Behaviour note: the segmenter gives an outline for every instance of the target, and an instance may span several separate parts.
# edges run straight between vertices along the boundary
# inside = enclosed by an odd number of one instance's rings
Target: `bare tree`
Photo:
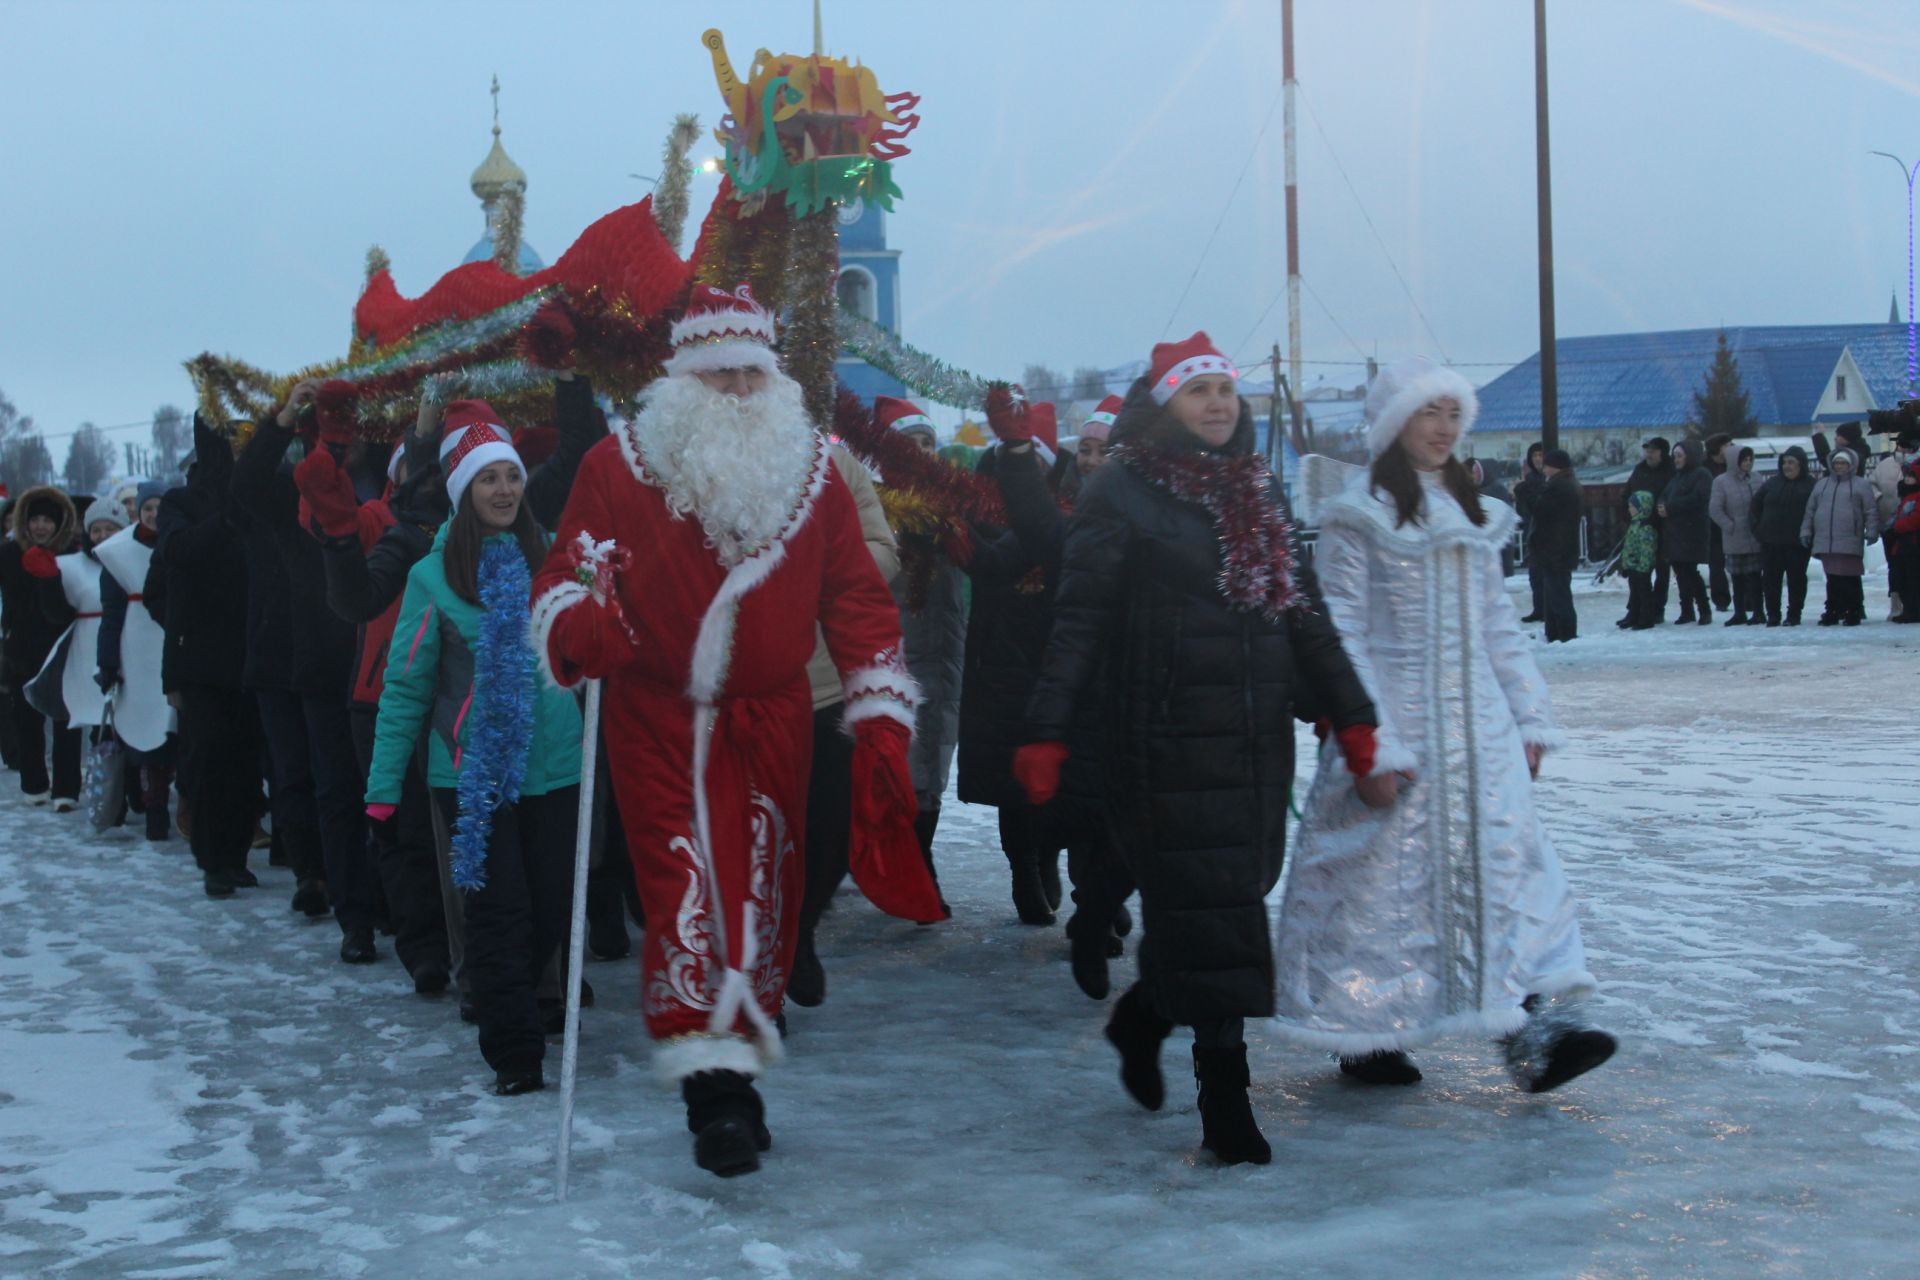
[[[152,422],[153,470],[156,475],[166,475],[177,471],[179,460],[187,450],[190,434],[186,418],[180,409],[171,405],[163,405],[155,410]]]
[[[1098,402],[1108,394],[1105,370],[1090,366],[1077,367],[1073,376],[1073,399],[1077,401],[1089,401]]]
[[[94,493],[112,472],[115,454],[112,444],[98,427],[91,423],[83,423],[73,435],[64,469],[64,477],[69,491],[83,494]]]
[[[1023,369],[1022,384],[1030,402],[1050,402],[1066,398],[1067,387],[1065,379],[1051,368],[1041,364],[1029,364]]]
[[[53,465],[44,438],[36,429],[31,416],[20,414],[13,403],[0,392],[0,483],[8,493],[17,495],[27,488],[48,482],[52,477]]]

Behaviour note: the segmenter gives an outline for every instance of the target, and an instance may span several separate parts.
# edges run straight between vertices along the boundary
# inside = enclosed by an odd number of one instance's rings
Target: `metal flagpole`
[[[597,763],[597,746],[602,680],[588,681],[583,715],[582,756],[568,958],[564,1040],[562,1065],[560,1130],[557,1153],[557,1196],[562,1203],[568,1198],[573,1108],[576,1079],[588,872]]]

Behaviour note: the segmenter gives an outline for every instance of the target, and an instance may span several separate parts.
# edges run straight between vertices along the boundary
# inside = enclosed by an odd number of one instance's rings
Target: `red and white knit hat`
[[[761,367],[771,374],[779,369],[772,347],[776,335],[773,317],[753,299],[748,285],[742,284],[731,293],[708,285],[696,285],[685,311],[671,326],[673,354],[663,367],[669,376],[743,367]]]
[[[445,407],[439,457],[451,505],[457,511],[465,490],[478,473],[494,462],[511,461],[525,474],[524,464],[511,442],[510,435],[488,403],[482,400],[457,400]]]
[[[1150,392],[1155,403],[1164,406],[1181,386],[1194,377],[1210,374],[1223,374],[1236,380],[1239,375],[1232,362],[1217,349],[1204,331],[1196,331],[1191,337],[1178,343],[1159,343],[1153,349],[1149,372]]]
[[[1119,411],[1123,404],[1123,399],[1118,395],[1108,394],[1088,416],[1079,433],[1079,438],[1105,441],[1109,439]]]
[[[886,396],[877,396],[874,402],[876,424],[885,429],[903,432],[924,433],[938,445],[937,430],[931,420],[912,402],[898,398]]]

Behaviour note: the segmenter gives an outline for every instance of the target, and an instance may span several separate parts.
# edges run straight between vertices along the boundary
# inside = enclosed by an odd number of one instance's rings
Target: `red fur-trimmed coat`
[[[807,673],[817,623],[846,688],[848,722],[882,715],[912,726],[914,690],[899,657],[900,627],[896,605],[868,550],[848,486],[816,439],[809,471],[779,536],[730,569],[719,562],[696,518],[677,518],[642,462],[628,423],[584,459],[548,559],[535,579],[531,625],[543,664],[561,684],[574,683],[604,653],[607,625],[624,629],[623,663],[605,675],[602,716],[617,800],[648,922],[641,997],[663,1079],[716,1068],[753,1072],[780,1052],[770,1021],[778,1013],[790,968],[801,889],[806,786],[811,756],[812,701]],[[580,571],[583,538],[622,561],[609,594],[619,616],[596,602]]]

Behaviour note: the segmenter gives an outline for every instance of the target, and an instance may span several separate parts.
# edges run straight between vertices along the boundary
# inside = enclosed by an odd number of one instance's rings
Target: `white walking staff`
[[[597,757],[598,720],[600,715],[601,679],[592,679],[586,683],[577,829],[567,972],[567,988],[561,1084],[560,1128],[557,1155],[557,1197],[563,1203],[568,1197],[574,1092],[576,1075],[587,891]]]

